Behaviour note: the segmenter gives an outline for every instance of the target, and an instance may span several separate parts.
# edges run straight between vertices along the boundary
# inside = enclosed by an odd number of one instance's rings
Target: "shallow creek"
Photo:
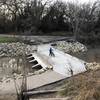
[[[87,62],[95,62],[100,63],[100,47],[96,47],[98,48],[89,48],[87,52],[83,53],[78,53],[72,54],[72,55],[77,57]]]
[[[26,73],[30,73],[33,72],[32,65],[33,64],[30,64],[26,58],[20,57],[2,57],[4,58],[0,58],[0,78],[10,76],[14,73],[19,74],[23,74],[24,72],[24,68],[26,72]]]

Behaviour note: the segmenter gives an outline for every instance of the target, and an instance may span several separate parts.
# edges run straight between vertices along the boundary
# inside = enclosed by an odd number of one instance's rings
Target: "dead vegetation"
[[[61,91],[60,90],[60,95],[65,97],[68,96],[72,97],[72,99],[70,100],[100,100],[100,76],[99,72],[100,74],[100,68],[99,70],[93,71],[89,71],[85,73],[71,78],[70,80],[66,81],[66,85],[62,88],[65,90]]]

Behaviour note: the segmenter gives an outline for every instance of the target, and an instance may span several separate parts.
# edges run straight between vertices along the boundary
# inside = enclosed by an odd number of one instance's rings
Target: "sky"
[[[65,2],[70,1],[68,2],[73,1],[78,1],[78,3],[90,3],[88,2],[92,3],[98,0],[61,0],[63,1],[67,1]]]
[[[69,2],[74,1],[76,3],[80,4],[87,3],[91,3],[92,4],[96,1],[98,1],[96,0],[61,0],[59,1]],[[56,1],[58,0],[50,0],[51,1],[53,2]],[[42,0],[44,1],[44,2],[49,0]],[[100,0],[98,0],[99,2]]]

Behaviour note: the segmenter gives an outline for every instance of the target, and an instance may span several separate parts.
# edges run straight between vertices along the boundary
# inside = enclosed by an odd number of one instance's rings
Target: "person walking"
[[[51,56],[55,57],[55,55],[52,48],[50,46],[49,52],[49,56]]]

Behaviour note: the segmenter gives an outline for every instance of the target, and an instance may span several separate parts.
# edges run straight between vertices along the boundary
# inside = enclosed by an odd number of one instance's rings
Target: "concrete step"
[[[27,54],[27,57],[32,56],[32,54]]]
[[[36,61],[35,58],[34,60],[30,60],[29,62],[31,63]]]
[[[33,65],[32,68],[37,68],[41,66],[40,64],[35,64],[37,65]]]
[[[27,57],[27,59],[32,59],[30,58],[36,59],[32,56],[28,56],[30,57]]]
[[[47,98],[35,99],[30,98],[29,100],[71,100],[71,98],[67,97],[65,98]]]
[[[53,93],[61,91],[61,89],[57,89],[59,90],[56,89],[54,90],[46,90],[34,91],[30,91],[24,92],[24,96],[25,94],[28,95],[37,95],[44,94]]]

